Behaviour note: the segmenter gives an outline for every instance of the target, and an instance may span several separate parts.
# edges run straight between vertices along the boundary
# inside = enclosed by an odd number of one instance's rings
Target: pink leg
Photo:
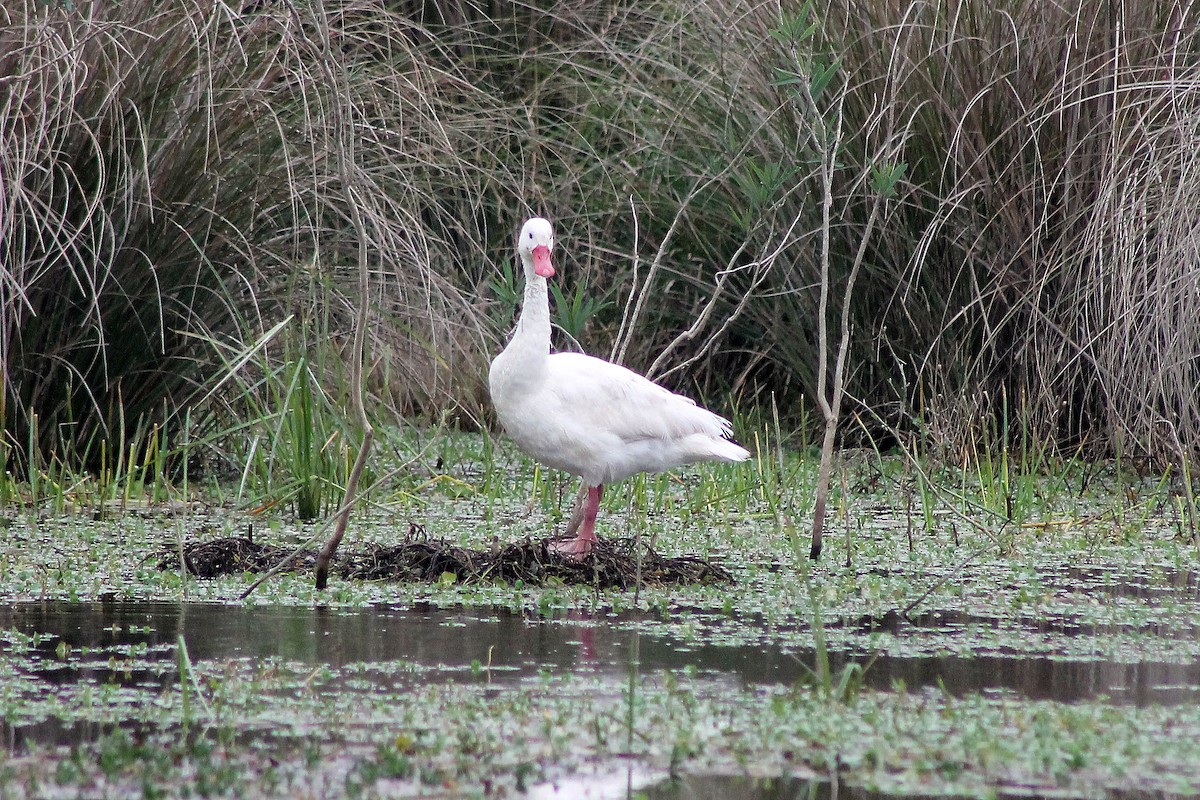
[[[595,524],[603,492],[603,485],[599,485],[592,487],[588,487],[588,496],[582,510],[582,518],[575,538],[551,544],[551,550],[567,558],[574,560],[581,560],[591,552],[597,540],[595,532]]]
[[[580,489],[575,499],[572,514],[564,531],[564,535],[568,536],[572,536],[576,534],[583,519],[584,511],[585,501],[589,493],[589,487],[585,484],[581,484]]]

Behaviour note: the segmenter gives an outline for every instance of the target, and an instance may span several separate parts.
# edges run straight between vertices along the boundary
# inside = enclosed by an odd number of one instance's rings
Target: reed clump
[[[0,12],[0,136],[0,260],[4,290],[0,309],[4,442],[20,463],[41,453],[68,454],[74,464],[95,468],[105,442],[120,437],[119,419],[179,426],[184,408],[202,403],[192,419],[239,430],[245,392],[226,392],[232,371],[244,390],[287,373],[281,366],[304,350],[334,378],[356,305],[370,303],[376,392],[401,413],[451,405],[478,408],[480,357],[493,341],[474,291],[502,234],[492,227],[497,204],[508,208],[521,191],[519,162],[504,158],[508,143],[523,139],[524,120],[455,64],[456,43],[438,40],[410,16],[381,3],[253,4],[240,9],[218,2],[86,4],[69,8],[28,1]],[[327,84],[316,66],[313,26],[331,27],[350,75],[348,106],[361,177],[358,197],[373,253],[373,295],[359,297],[352,276],[356,240],[331,152],[336,137]]]

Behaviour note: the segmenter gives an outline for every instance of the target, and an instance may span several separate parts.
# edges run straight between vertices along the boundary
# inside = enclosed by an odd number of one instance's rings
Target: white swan
[[[531,218],[520,231],[517,250],[524,267],[526,281],[523,306],[515,332],[505,349],[492,361],[489,376],[491,398],[504,430],[526,454],[543,464],[581,477],[588,491],[576,537],[556,543],[554,550],[569,558],[580,559],[590,553],[596,542],[595,523],[604,485],[641,472],[656,472],[705,460],[743,461],[750,453],[729,439],[731,428],[729,421],[619,365],[580,353],[550,353],[551,330],[546,279],[555,275],[552,259],[554,240],[552,224],[543,218]]]

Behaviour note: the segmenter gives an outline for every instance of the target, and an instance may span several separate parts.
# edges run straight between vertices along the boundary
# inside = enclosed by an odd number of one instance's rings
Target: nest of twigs
[[[183,557],[189,572],[200,577],[211,577],[249,572],[265,572],[292,555],[287,569],[294,571],[311,569],[315,566],[316,550],[302,550],[294,555],[295,549],[267,544],[260,544],[245,536],[233,536],[201,542],[185,543]],[[163,552],[159,558],[159,569],[179,570],[179,550],[175,548]]]
[[[604,588],[630,588],[639,584],[654,586],[727,582],[733,579],[723,567],[696,556],[663,557],[648,545],[629,538],[600,540],[592,552],[580,562],[560,555],[550,549],[555,539],[525,540],[485,551],[462,547],[443,539],[429,537],[421,526],[413,524],[403,542],[390,546],[368,543],[335,558],[331,571],[349,580],[465,583],[480,582],[522,583],[526,585],[559,584],[580,584]],[[203,578],[270,571],[290,556],[286,570],[296,572],[313,569],[317,550],[288,548],[256,543],[244,536],[236,536],[185,544],[182,556],[189,572]],[[179,570],[179,549],[167,549],[159,555],[159,569]]]

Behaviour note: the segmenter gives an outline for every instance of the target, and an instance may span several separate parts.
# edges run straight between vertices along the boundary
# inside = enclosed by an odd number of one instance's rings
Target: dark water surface
[[[758,620],[708,613],[678,612],[673,619],[691,623],[685,640],[677,626],[659,624],[661,618],[648,613],[596,616],[580,613],[554,618],[531,617],[507,610],[419,610],[379,607],[351,610],[314,608],[127,602],[17,603],[0,610],[0,629],[40,638],[24,656],[22,667],[53,683],[86,679],[124,683],[174,683],[178,640],[181,635],[192,661],[274,657],[333,668],[357,662],[403,662],[421,667],[408,680],[435,682],[479,680],[479,666],[488,664],[487,679],[493,683],[518,680],[543,672],[583,671],[619,686],[628,678],[632,663],[641,674],[692,667],[701,675],[741,684],[790,684],[805,678],[814,654],[780,645]],[[856,620],[850,625],[881,630],[898,639],[924,642],[915,655],[877,654],[866,673],[865,685],[887,689],[901,684],[911,691],[933,686],[957,695],[978,692],[1011,691],[1033,699],[1079,701],[1103,698],[1119,704],[1174,704],[1200,701],[1200,662],[1170,663],[1128,651],[1118,661],[1064,654],[1038,655],[994,648],[974,654],[953,643],[968,630],[988,625],[989,620],[944,611],[904,620]],[[1028,620],[1031,635],[1069,637],[1092,633],[1085,626],[1050,624]],[[111,665],[110,656],[132,650],[142,664],[163,661],[161,669],[130,672]],[[835,670],[850,660],[867,663],[868,655],[833,652],[830,659]],[[0,655],[12,649],[0,641]]]
[[[371,663],[384,666],[354,678],[395,684],[485,681],[494,686],[512,685],[545,672],[585,674],[599,692],[621,693],[634,672],[650,680],[660,672],[689,668],[717,686],[791,685],[806,678],[814,653],[783,644],[789,633],[754,617],[678,609],[668,617],[652,613],[528,615],[509,610],[376,607],[353,609],[146,602],[15,603],[0,609],[0,665],[46,683],[47,690],[76,682],[157,689],[179,684],[180,638],[192,663],[275,658],[316,667]],[[1098,699],[1125,705],[1200,703],[1200,662],[1175,663],[1138,651],[1142,645],[1197,638],[1200,622],[1175,617],[1173,626],[1092,626],[1067,617],[990,618],[943,610],[906,618],[895,616],[829,620],[830,640],[869,642],[875,633],[891,641],[890,651],[878,654],[835,652],[830,655],[834,670],[851,661],[868,664],[864,684],[874,688],[945,691],[956,695],[1006,691],[1030,698],[1071,702]],[[884,798],[863,788],[839,787],[817,776],[759,780],[742,776],[692,775],[670,780],[664,775],[636,773],[637,766],[605,764],[614,771],[530,787],[530,800],[643,797],[649,800],[680,798]],[[96,740],[118,728],[137,735],[137,723],[68,722],[51,717],[38,722],[0,724],[0,733],[10,754],[45,745],[72,745]],[[986,632],[999,628],[1063,647],[1037,656],[993,645],[974,654],[968,643],[989,641]],[[1072,656],[1071,641],[1126,635],[1132,636],[1118,659]],[[1158,588],[1132,586],[1153,602]],[[1118,586],[1096,587],[1117,597]],[[1179,588],[1194,594],[1194,581]]]

